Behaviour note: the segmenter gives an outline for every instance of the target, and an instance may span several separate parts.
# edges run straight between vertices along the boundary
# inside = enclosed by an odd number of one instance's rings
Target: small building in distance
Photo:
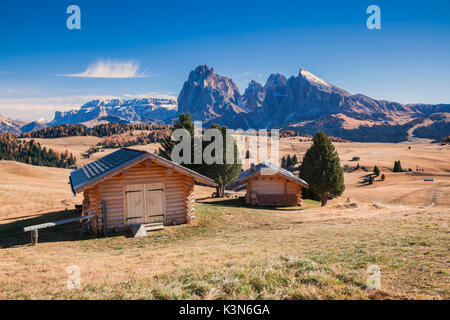
[[[293,206],[300,205],[302,200],[302,188],[309,188],[308,183],[299,178],[289,171],[281,168],[267,161],[254,166],[252,163],[251,169],[241,172],[236,183],[241,184],[246,183],[247,187],[245,198],[246,203],[253,205],[270,206]]]
[[[360,161],[360,157],[354,156],[356,157],[353,157],[351,161]]]
[[[94,215],[90,225],[95,232],[105,233],[111,230],[118,230],[125,229],[133,225],[160,226],[186,223],[194,219],[194,185],[195,181],[212,186],[217,186],[213,180],[152,153],[130,149],[123,148],[71,172],[70,177],[70,184],[74,194],[83,192],[84,198],[82,206],[82,215]]]

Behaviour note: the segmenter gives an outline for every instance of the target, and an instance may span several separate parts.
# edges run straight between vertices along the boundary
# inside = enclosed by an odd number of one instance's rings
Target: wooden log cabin
[[[252,205],[271,206],[293,206],[300,205],[302,200],[302,188],[309,188],[308,183],[299,178],[289,171],[281,168],[267,161],[256,165],[252,164],[250,169],[244,171],[239,175],[237,183],[240,185],[246,183],[247,189],[245,197],[245,202]]]
[[[104,233],[121,230],[138,225],[169,225],[187,223],[194,219],[194,187],[195,181],[212,186],[216,186],[213,180],[152,153],[125,148],[122,148],[102,158],[92,162],[70,173],[70,184],[74,194],[83,192],[84,198],[82,206],[82,215],[93,215],[91,226],[94,232]]]

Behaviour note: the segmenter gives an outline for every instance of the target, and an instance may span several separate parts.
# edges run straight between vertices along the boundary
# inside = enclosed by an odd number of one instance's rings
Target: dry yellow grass
[[[81,201],[81,196],[74,197],[68,184],[68,178],[71,170],[65,169],[34,166],[16,162],[8,161],[0,161],[0,224],[8,223],[17,219],[50,211],[50,210],[63,209],[67,203],[72,209],[75,203]]]
[[[91,146],[96,146],[98,142],[102,141],[102,138],[91,136],[76,136],[72,137],[68,137],[47,139],[41,138],[32,138],[37,141],[44,147],[51,148],[55,151],[60,152],[65,152],[65,150],[68,150],[76,157],[78,165],[82,165],[86,163],[81,158],[81,154],[86,152]],[[32,140],[28,138],[27,140]]]
[[[0,240],[5,249],[0,250],[0,298],[14,299],[19,298],[86,298],[91,299],[176,298],[315,299],[344,298],[366,299],[373,298],[450,299],[448,264],[449,255],[448,228],[450,221],[450,210],[433,208],[413,209],[409,207],[343,203],[324,208],[312,208],[308,210],[279,210],[242,207],[231,200],[214,203],[198,203],[195,224],[172,227],[153,233],[146,239],[135,239],[123,234],[97,238],[84,237],[80,239],[73,235],[73,226],[60,227],[41,232],[41,243],[34,247],[22,244],[28,239],[27,235],[17,234],[12,226],[2,233],[11,235]],[[369,264],[381,267],[381,291],[368,290],[366,286],[366,271]],[[68,290],[66,268],[72,264],[81,268],[82,286],[81,290]]]
[[[106,149],[102,152],[94,153],[90,159],[83,159],[80,154],[86,153],[90,147],[94,147],[104,139],[93,136],[76,136],[74,137],[65,137],[48,139],[40,138],[34,138],[32,139],[38,141],[41,145],[54,150],[58,152],[64,152],[68,149],[77,159],[77,165],[81,166],[104,156],[117,150],[117,148]],[[160,143],[152,143],[144,146],[135,146],[134,148],[148,151],[153,152],[160,147]],[[134,133],[136,134],[140,132],[146,132],[144,131],[135,131]],[[32,140],[28,138],[24,140]]]
[[[348,143],[333,143],[337,150],[340,157],[342,166],[346,165],[354,167],[358,164],[362,167],[367,168],[368,172],[361,170],[350,173],[345,173],[346,190],[343,196],[353,198],[361,202],[385,202],[391,204],[402,204],[414,206],[429,206],[429,205],[446,207],[450,206],[450,145],[428,144],[360,143],[350,142]],[[280,157],[288,154],[292,155],[296,154],[300,161],[305,152],[312,145],[312,141],[299,141],[303,138],[283,138],[280,142]],[[386,175],[386,182],[376,181],[372,186],[363,186],[357,182],[372,170],[375,165]],[[417,166],[424,171],[407,173],[391,173],[395,160],[400,160],[404,170],[410,168],[415,171]],[[435,177],[437,182],[423,182],[425,176]],[[351,161],[353,157],[360,157],[360,161]],[[246,162],[243,168],[248,168],[250,164]]]
[[[162,298],[271,298],[280,299],[377,298],[450,299],[449,277],[450,169],[450,146],[420,145],[390,144],[335,143],[343,164],[357,165],[349,160],[354,156],[361,156],[360,165],[371,168],[376,164],[387,177],[386,181],[363,187],[357,181],[367,172],[359,171],[344,174],[347,188],[343,197],[330,201],[326,208],[314,208],[315,203],[305,202],[307,210],[252,208],[242,206],[230,201],[211,203],[206,199],[196,205],[196,218],[195,224],[171,227],[152,233],[148,238],[138,240],[122,234],[103,237],[75,236],[75,224],[43,230],[40,234],[40,243],[34,247],[28,245],[29,235],[20,231],[23,226],[67,217],[66,212],[46,213],[63,209],[62,199],[80,204],[82,198],[73,198],[68,183],[69,170],[33,166],[11,162],[0,162],[0,274],[0,298],[14,299],[19,298],[99,298],[103,299]],[[371,263],[381,267],[382,290],[376,291],[366,289],[366,269]],[[390,173],[394,160],[401,160],[404,168],[419,166],[429,175],[437,178],[436,182],[423,182],[423,176],[406,173]],[[82,273],[82,290],[67,290],[66,267],[78,264]],[[283,138],[280,155],[295,152],[300,159],[311,143]],[[207,198],[214,189],[196,186],[196,198]],[[84,146],[81,140],[78,145],[69,146],[69,151],[82,150]],[[151,152],[156,146],[147,146]],[[94,159],[105,154],[97,153]]]

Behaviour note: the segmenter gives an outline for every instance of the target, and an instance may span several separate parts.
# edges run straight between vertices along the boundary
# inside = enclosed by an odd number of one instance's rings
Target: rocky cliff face
[[[378,121],[395,122],[396,117],[407,115],[414,118],[437,112],[448,110],[446,105],[431,106],[427,105],[404,105],[399,103],[374,99],[360,94],[354,95],[325,81],[304,69],[300,69],[298,75],[287,78],[280,74],[271,74],[264,86],[255,81],[251,81],[244,94],[240,95],[238,89],[231,79],[215,74],[213,69],[206,66],[200,66],[191,72],[178,98],[179,112],[190,112],[196,120],[200,120],[207,123],[216,122],[234,128],[261,128],[282,127],[304,121],[313,120],[321,117],[335,115],[344,115],[358,121]]]
[[[238,88],[231,79],[215,74],[214,69],[201,65],[191,72],[178,98],[179,112],[190,112],[194,119],[208,123],[215,122],[235,128],[265,128],[285,126],[295,123],[335,114],[344,114],[359,120],[392,121],[392,117],[406,113],[410,114],[421,113],[419,109],[393,102],[383,101],[378,101],[362,95],[353,95],[323,80],[303,68],[299,70],[298,76],[293,76],[288,79],[282,74],[271,74],[264,86],[255,81],[251,81],[244,94],[240,95]]]
[[[271,75],[268,80],[265,86],[265,98],[262,105],[262,110],[256,115],[250,115],[251,119],[250,122],[253,126],[260,127],[285,126],[294,123],[307,120],[312,120],[323,116],[342,113],[354,117],[362,119],[373,119],[388,118],[393,114],[404,112],[413,112],[409,107],[396,103],[382,101],[378,101],[362,95],[352,95],[346,91],[326,82],[302,68],[296,77],[293,76],[288,79],[281,75]]]
[[[242,106],[247,113],[250,113],[255,111],[262,107],[262,105],[265,99],[266,93],[265,88],[261,84],[257,82],[252,80],[249,84],[248,88],[245,91],[243,95],[241,100]]]
[[[241,96],[237,86],[231,79],[215,74],[214,69],[202,64],[189,74],[188,80],[184,84],[178,98],[178,113],[185,113],[189,112],[195,120],[200,120],[205,123],[216,122],[222,124],[227,124],[240,125],[244,124],[243,120],[246,112],[241,106]]]
[[[404,105],[399,103],[375,99],[359,94],[354,95],[318,77],[304,69],[300,69],[298,75],[287,78],[279,73],[270,75],[264,86],[255,81],[251,81],[244,94],[240,95],[238,89],[231,79],[215,74],[213,69],[206,66],[200,66],[191,72],[178,98],[179,112],[190,112],[195,120],[200,120],[207,124],[214,122],[233,128],[268,128],[293,127],[302,131],[306,130],[310,133],[320,129],[328,131],[338,136],[345,133],[348,140],[354,138],[363,141],[376,141],[380,135],[385,135],[381,141],[396,141],[406,134],[406,130],[423,118],[437,112],[450,112],[450,105]],[[360,133],[351,131],[361,127]],[[390,127],[390,133],[385,132]]]

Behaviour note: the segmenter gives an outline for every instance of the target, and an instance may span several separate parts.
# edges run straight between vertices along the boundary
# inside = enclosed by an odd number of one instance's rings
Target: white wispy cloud
[[[0,87],[0,97],[9,96],[26,95],[37,94],[38,92],[37,90],[21,88],[4,88]]]
[[[140,66],[138,62],[132,61],[103,60],[99,60],[94,63],[90,64],[87,69],[83,72],[79,73],[67,74],[62,75],[64,76],[71,77],[94,78],[144,78],[149,76],[146,71],[140,71]]]

